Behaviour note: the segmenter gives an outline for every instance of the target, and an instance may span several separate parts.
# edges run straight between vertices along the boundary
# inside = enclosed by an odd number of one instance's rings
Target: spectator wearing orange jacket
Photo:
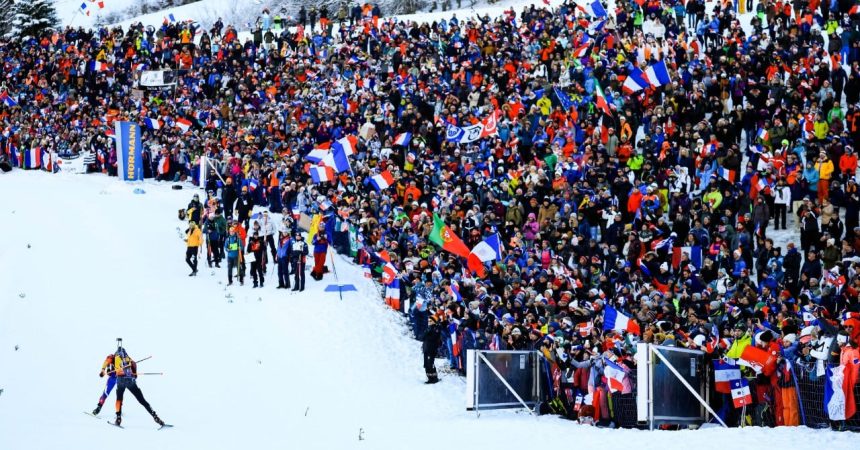
[[[839,169],[840,173],[843,177],[844,181],[847,181],[847,179],[856,177],[856,173],[858,166],[858,157],[851,146],[845,146],[845,153],[840,157],[839,164]]]

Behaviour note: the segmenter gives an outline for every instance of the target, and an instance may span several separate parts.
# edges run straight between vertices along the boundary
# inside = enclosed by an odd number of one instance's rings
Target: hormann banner
[[[143,180],[143,164],[140,126],[136,123],[132,122],[125,122],[117,121],[115,127],[115,135],[116,139],[118,175],[121,180],[132,181]]]

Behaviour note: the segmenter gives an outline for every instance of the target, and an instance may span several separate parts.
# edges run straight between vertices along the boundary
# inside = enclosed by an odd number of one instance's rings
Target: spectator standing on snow
[[[237,268],[240,285],[243,285],[244,275],[243,263],[241,254],[242,250],[242,242],[238,234],[235,225],[229,229],[229,234],[225,241],[224,247],[226,252],[228,269],[228,286],[233,285],[233,270]]]
[[[314,266],[311,275],[315,280],[321,280],[325,272],[325,261],[328,249],[328,241],[326,235],[323,233],[317,233],[313,239],[313,246]]]
[[[198,264],[198,253],[200,252],[200,248],[203,243],[203,237],[202,232],[195,222],[193,221],[189,223],[186,241],[187,246],[186,253],[186,262],[193,271],[188,276],[196,276]]]
[[[422,349],[423,353],[424,367],[427,378],[426,384],[433,384],[439,381],[437,371],[435,367],[435,360],[441,341],[441,326],[439,325],[435,316],[431,315],[428,319],[428,327],[424,335]]]
[[[296,231],[293,236],[293,240],[291,256],[292,269],[294,273],[294,286],[292,291],[304,291],[305,283],[305,271],[306,257],[308,254],[308,246],[301,235]]]
[[[251,274],[253,281],[253,287],[255,288],[264,286],[267,257],[264,240],[260,235],[260,231],[255,229],[252,233],[252,237],[248,240],[247,251],[248,258],[251,262]]]
[[[277,250],[276,259],[278,266],[278,289],[290,289],[289,270],[290,259],[293,241],[290,234],[283,234],[280,239],[280,243]]]

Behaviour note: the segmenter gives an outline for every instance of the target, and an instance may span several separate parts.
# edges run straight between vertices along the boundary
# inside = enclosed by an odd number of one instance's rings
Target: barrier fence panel
[[[638,426],[637,419],[636,388],[637,390],[637,375],[635,371],[631,371],[628,375],[631,380],[633,391],[628,394],[622,394],[617,392],[611,395],[613,416],[618,427],[625,428],[634,428]]]
[[[482,409],[525,408],[532,410],[541,399],[541,381],[542,365],[539,353],[531,351],[492,351],[468,350],[466,359],[467,385],[467,409],[474,410]]]

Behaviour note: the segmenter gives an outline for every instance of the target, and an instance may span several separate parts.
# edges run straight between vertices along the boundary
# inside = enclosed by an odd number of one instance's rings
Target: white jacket
[[[777,187],[774,191],[774,203],[781,205],[788,205],[791,200],[791,195],[790,188],[786,185],[781,187]]]

